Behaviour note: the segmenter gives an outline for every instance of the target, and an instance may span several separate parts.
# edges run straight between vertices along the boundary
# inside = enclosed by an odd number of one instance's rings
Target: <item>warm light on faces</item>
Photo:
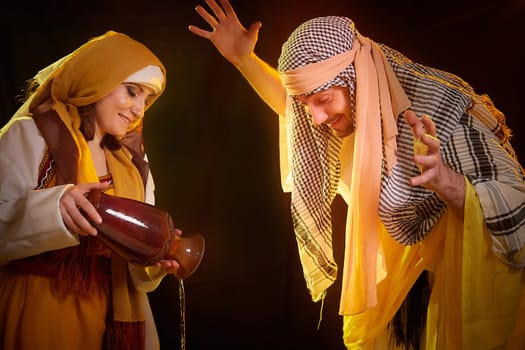
[[[96,129],[95,136],[102,138],[105,133],[110,134],[117,137],[121,137],[131,130],[135,128],[144,114],[144,110],[153,94],[153,90],[143,85],[132,83],[122,83],[110,93],[95,103],[95,125]]]
[[[342,138],[351,134],[354,130],[352,107],[348,87],[334,86],[322,91],[307,95],[293,97],[304,106],[306,113],[311,116],[314,125],[319,125],[324,124],[330,127],[336,135]]]

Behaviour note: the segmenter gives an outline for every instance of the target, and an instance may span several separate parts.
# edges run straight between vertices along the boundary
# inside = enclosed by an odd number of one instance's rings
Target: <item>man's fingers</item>
[[[208,13],[208,11],[201,6],[197,4],[196,11],[214,30],[218,23],[218,22],[215,17]]]
[[[424,134],[421,138],[421,142],[425,144],[427,148],[427,153],[425,154],[436,154],[440,152],[440,142],[438,138],[430,134]]]
[[[435,137],[436,135],[436,128],[435,124],[429,116],[425,114],[425,115],[422,116],[421,120],[425,128],[427,134],[428,133],[430,135]]]
[[[196,35],[204,38],[209,40],[211,38],[211,34],[213,33],[210,32],[194,26],[193,25],[189,25],[188,28],[190,31],[191,32]]]
[[[224,10],[227,16],[237,18],[235,11],[228,0],[220,0],[222,7]]]
[[[220,21],[226,18],[226,16],[222,8],[218,5],[216,1],[212,0],[206,0],[206,2],[208,5],[212,10],[219,21]]]

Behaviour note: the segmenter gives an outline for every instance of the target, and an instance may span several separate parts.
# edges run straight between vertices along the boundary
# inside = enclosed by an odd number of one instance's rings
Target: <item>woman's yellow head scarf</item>
[[[42,103],[50,99],[61,118],[67,124],[67,120],[74,125],[78,124],[76,108],[89,105],[99,100],[108,94],[131,75],[151,65],[159,67],[164,77],[160,90],[155,94],[146,108],[160,96],[165,89],[166,71],[164,66],[155,54],[139,42],[124,34],[113,31],[109,31],[103,35],[93,38],[70,54],[58,68],[49,77],[36,92],[29,108],[31,112]],[[142,127],[141,123],[138,128]]]
[[[50,103],[50,108],[57,113],[63,124],[57,125],[50,120],[40,121],[41,117],[34,116],[35,120],[56,160],[64,183],[92,182],[97,180],[85,157],[87,146],[84,138],[80,131],[81,119],[77,108],[92,104],[104,97],[129,78],[137,78],[137,72],[147,73],[138,75],[141,82],[153,88],[155,93],[149,101],[146,110],[165,90],[166,69],[157,56],[141,43],[124,34],[113,31],[109,31],[102,35],[91,39],[60,61],[43,81],[32,97],[29,107],[30,112],[38,114],[38,107],[45,103]],[[133,130],[128,131],[129,146],[134,158],[135,165],[143,160],[142,136],[142,120],[141,119]],[[54,137],[55,128],[67,127],[67,132],[60,132],[60,137]],[[66,148],[64,142],[71,141],[62,136],[66,133],[72,136],[73,142]],[[79,150],[78,157],[70,156],[71,148]],[[143,179],[147,170],[138,166]],[[148,69],[155,67],[154,73],[148,75]]]

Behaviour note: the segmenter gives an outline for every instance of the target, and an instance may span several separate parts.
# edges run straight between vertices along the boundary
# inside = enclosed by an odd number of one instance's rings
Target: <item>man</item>
[[[332,251],[330,206],[335,195],[340,192],[348,206],[340,312],[344,317],[344,343],[349,348],[386,348],[394,335],[397,344],[408,348],[445,349],[523,348],[525,339],[525,322],[517,317],[524,311],[522,271],[525,261],[522,251],[525,237],[525,194],[524,173],[509,142],[510,130],[506,127],[504,117],[486,96],[478,96],[469,85],[454,75],[412,62],[397,51],[362,36],[349,18],[333,16],[314,18],[297,27],[283,46],[277,71],[253,53],[261,22],[256,22],[246,31],[228,0],[206,0],[214,16],[199,5],[195,10],[214,29],[210,32],[191,25],[189,31],[210,40],[227,60],[234,64],[264,101],[280,116],[281,171],[284,191],[291,191],[291,211],[302,265],[307,285],[314,301],[321,300],[336,277],[337,268]],[[389,326],[416,280],[429,274],[431,289],[430,301],[424,303],[426,317],[415,329],[404,321],[392,330]]]

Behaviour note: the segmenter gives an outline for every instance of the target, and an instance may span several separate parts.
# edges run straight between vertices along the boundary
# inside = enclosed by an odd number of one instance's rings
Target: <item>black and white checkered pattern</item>
[[[458,172],[467,176],[476,189],[485,217],[485,222],[495,241],[495,253],[519,266],[525,265],[519,252],[525,240],[525,188],[523,171],[508,140],[504,118],[498,118],[495,113],[487,113],[486,120],[477,120],[470,111],[473,98],[479,98],[468,84],[455,75],[413,62],[400,53],[384,45],[379,44],[412,104],[411,109],[419,115],[428,114],[436,124],[437,134],[442,146],[441,152],[445,163]],[[340,172],[338,156],[342,142],[325,125],[315,126],[300,104],[294,101],[291,142],[293,188],[292,193],[292,214],[300,253],[306,254],[315,266],[314,270],[304,272],[310,291],[320,282],[308,276],[320,272],[323,278],[334,281],[337,268],[332,256],[331,219],[330,205],[336,193]],[[379,210],[381,220],[393,238],[404,245],[413,244],[423,240],[445,211],[446,204],[434,193],[421,187],[411,187],[408,180],[420,172],[413,162],[413,134],[403,118],[398,116],[397,161],[390,175],[383,173]],[[283,46],[278,68],[282,72],[325,60],[335,55],[351,49],[357,33],[351,19],[331,16],[310,20],[298,27]],[[349,86],[352,103],[355,107],[355,72],[352,64],[337,76],[309,93],[319,92],[332,86]]]
[[[292,218],[308,287],[318,282],[309,276],[319,273],[329,280],[335,280],[337,273],[337,266],[333,257],[332,248],[331,203],[336,194],[340,175],[339,154],[341,139],[333,134],[326,125],[315,126],[303,107],[295,100],[292,107],[294,116],[292,123],[293,134],[291,138],[293,188],[292,193]],[[278,71],[284,72],[310,64],[319,62],[351,49],[356,35],[353,23],[349,18],[330,16],[309,20],[298,27],[283,45],[278,64]],[[308,93],[309,94],[325,90],[333,86],[349,87],[350,99],[355,107],[355,71],[353,65],[349,65],[334,78]],[[309,256],[313,264],[305,264],[303,253]],[[314,270],[309,272],[310,267]]]
[[[498,119],[494,113],[485,113],[488,117],[483,120],[478,120],[469,112],[475,95],[473,89],[460,78],[452,74],[415,63],[389,47],[381,45],[383,51],[412,103],[412,108],[418,115],[427,114],[433,119],[441,145],[442,156],[446,164],[456,171],[467,176],[476,189],[485,217],[485,222],[494,239],[498,241],[496,252],[514,264],[525,264],[516,261],[523,258],[516,257],[525,240],[525,188],[523,171],[517,160],[508,139],[508,131],[503,119]],[[391,176],[383,176],[380,204],[380,217],[393,238],[403,244],[413,244],[423,239],[441,216],[446,205],[433,192],[420,187],[409,186],[409,178],[419,173],[412,160],[413,148],[413,135],[403,118],[398,119],[398,162],[392,170]],[[484,97],[484,104],[490,104],[488,97]]]

